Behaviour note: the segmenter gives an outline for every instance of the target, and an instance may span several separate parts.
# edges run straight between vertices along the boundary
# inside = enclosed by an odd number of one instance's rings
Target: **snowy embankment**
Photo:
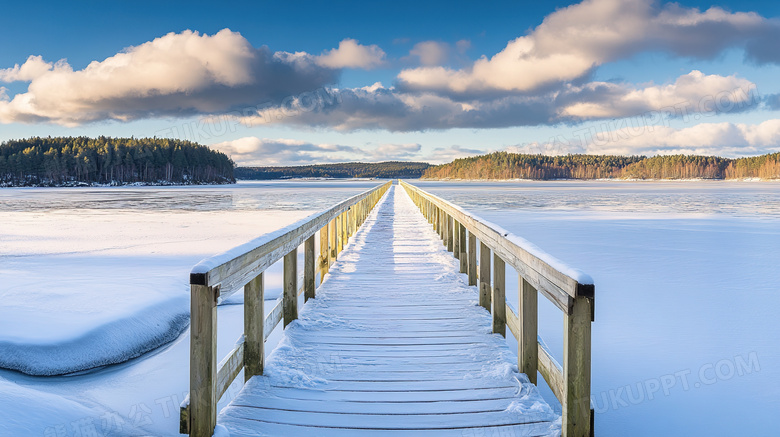
[[[61,375],[126,361],[174,340],[187,328],[189,321],[189,300],[188,275],[190,268],[202,258],[271,229],[281,222],[292,221],[306,212],[286,212],[282,220],[274,220],[274,213],[262,213],[265,223],[257,223],[261,213],[244,211],[227,214],[169,212],[165,213],[129,212],[101,214],[62,210],[54,212],[0,212],[0,219],[3,223],[0,274],[4,278],[0,296],[4,303],[0,308],[0,367],[19,371],[31,375]]]

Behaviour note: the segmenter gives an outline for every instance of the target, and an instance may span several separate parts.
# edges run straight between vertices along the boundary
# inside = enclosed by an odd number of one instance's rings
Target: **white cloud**
[[[446,62],[449,55],[449,45],[445,43],[436,41],[426,41],[415,44],[415,45],[410,52],[410,56],[417,57],[422,65],[429,66],[434,66],[441,65]]]
[[[594,82],[579,86],[568,85],[559,90],[537,95],[509,95],[486,99],[458,99],[431,92],[411,92],[383,86],[379,83],[363,88],[335,90],[329,104],[323,99],[306,111],[296,111],[293,116],[285,116],[284,108],[269,108],[241,120],[250,125],[272,123],[306,126],[328,127],[340,131],[352,131],[364,129],[384,129],[392,131],[419,131],[429,129],[472,128],[486,128],[545,125],[560,123],[575,123],[596,119],[642,116],[666,116],[682,118],[700,114],[712,115],[720,113],[744,111],[756,108],[760,101],[755,85],[748,80],[734,76],[707,75],[695,70],[663,85],[648,84],[641,88],[631,84]],[[654,111],[662,114],[650,114]]]
[[[31,81],[53,69],[53,63],[45,62],[41,56],[29,56],[25,63],[21,65],[17,64],[14,67],[6,69],[0,69],[0,82]]]
[[[723,122],[717,123],[702,123],[682,128],[675,128],[668,126],[646,126],[642,129],[621,129],[604,132],[591,138],[584,148],[585,153],[600,154],[643,155],[651,156],[656,155],[681,154],[710,155],[736,157],[778,152],[780,148],[780,119],[771,119],[758,124],[750,124]]]
[[[595,118],[611,118],[631,116],[647,112],[669,109],[686,113],[681,115],[703,112],[730,112],[736,109],[744,109],[759,103],[755,84],[743,78],[732,76],[706,75],[697,70],[678,77],[674,83],[662,85],[649,85],[643,88],[638,88],[624,84],[617,84],[601,82],[593,82],[580,87],[572,87],[571,95],[560,100],[575,100],[570,104],[565,104],[557,111],[561,116],[584,120]]]
[[[419,153],[421,149],[421,145],[416,143],[396,144],[386,143],[388,144],[382,144],[368,152],[372,161],[403,161],[417,158],[419,160]]]
[[[457,49],[459,53],[463,54],[471,48],[471,41],[467,40],[463,39],[465,40],[460,40],[456,42],[456,49]]]
[[[169,34],[123,51],[102,61],[94,61],[82,70],[74,70],[64,60],[53,65],[37,57],[30,57],[24,65],[2,71],[4,80],[31,80],[27,92],[15,95],[10,101],[0,102],[0,122],[52,122],[65,125],[75,125],[98,120],[128,120],[158,116],[183,115],[227,111],[238,106],[277,102],[287,96],[317,88],[336,81],[337,72],[316,66],[309,58],[282,52],[273,53],[265,47],[255,48],[239,34],[225,29],[211,36],[191,31]]]
[[[339,47],[325,52],[321,55],[316,57],[316,63],[321,66],[333,69],[352,68],[356,68],[369,70],[383,65],[386,55],[384,51],[376,45],[365,46],[360,44],[355,39],[344,39],[339,43]]]
[[[350,146],[324,143],[320,144],[290,139],[276,139],[260,138],[251,136],[214,144],[210,146],[227,154],[240,166],[270,166],[301,165],[358,161],[368,162],[420,160],[421,145],[414,143],[402,144],[381,144],[377,146],[361,148]]]
[[[458,145],[452,145],[454,146],[436,148],[423,160],[433,164],[441,164],[450,162],[456,159],[461,158],[478,155],[486,154],[488,151],[477,149],[466,148]]]
[[[502,51],[489,58],[483,56],[468,68],[457,70],[440,67],[424,67],[402,70],[397,77],[401,86],[411,90],[425,90],[455,95],[502,91],[521,92],[534,92],[549,86],[568,82],[585,77],[596,66],[646,50],[660,50],[684,56],[711,57],[728,47],[743,46],[748,47],[748,56],[752,56],[751,42],[760,40],[769,45],[780,30],[778,24],[753,13],[729,13],[715,6],[703,12],[694,8],[685,8],[673,3],[659,8],[652,0],[586,0],[581,3],[561,9],[547,16],[542,23],[529,34],[510,41]],[[780,59],[775,53],[775,62]]]

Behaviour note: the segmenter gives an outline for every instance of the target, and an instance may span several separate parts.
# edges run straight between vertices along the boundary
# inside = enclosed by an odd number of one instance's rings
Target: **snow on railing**
[[[346,242],[362,224],[373,208],[389,188],[392,182],[387,182],[277,231],[268,234],[202,261],[195,266],[190,274],[191,296],[190,379],[190,392],[180,409],[180,433],[198,437],[211,437],[216,426],[217,402],[240,372],[244,371],[245,380],[263,373],[265,340],[283,319],[285,327],[298,317],[298,297],[302,292],[307,300],[315,296],[315,270],[319,267],[321,280],[325,276]],[[217,364],[217,306],[219,299],[244,288],[244,333],[230,353]],[[264,318],[264,296],[263,271],[283,258],[284,292],[268,315]],[[304,243],[304,279],[302,288],[298,289],[297,250]],[[315,234],[320,233],[320,256],[315,264]]]
[[[526,240],[472,214],[453,204],[403,181],[399,182],[441,237],[445,245],[460,262],[460,271],[468,274],[469,285],[479,285],[479,304],[493,314],[493,331],[505,336],[507,325],[518,341],[518,370],[527,375],[531,382],[537,383],[537,371],[540,372],[563,407],[562,430],[564,437],[587,437],[593,435],[593,413],[590,402],[591,372],[591,323],[594,319],[595,288],[591,277],[563,263]],[[542,294],[564,312],[564,355],[562,368],[538,336],[537,293]],[[505,302],[505,264],[512,266],[519,274],[518,314]],[[492,252],[493,278],[491,285],[491,251]]]

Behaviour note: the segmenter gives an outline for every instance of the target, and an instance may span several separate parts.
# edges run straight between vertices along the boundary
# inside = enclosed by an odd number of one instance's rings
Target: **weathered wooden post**
[[[315,297],[315,238],[314,235],[305,240],[304,247],[304,302]]]
[[[461,243],[460,236],[461,235],[460,230],[460,223],[453,218],[453,256],[457,259],[459,258],[461,251],[460,247]]]
[[[333,264],[337,257],[337,226],[336,217],[328,223],[329,243],[329,254],[328,258],[329,266]]]
[[[217,310],[218,288],[202,285],[191,284],[191,323],[190,356],[190,436],[195,437],[211,437],[216,426],[217,406],[216,384],[217,380],[217,358],[216,354],[217,338]]]
[[[494,253],[493,260],[493,294],[492,298],[493,314],[493,333],[499,333],[505,337],[506,335],[506,325],[505,272],[505,262],[501,257]]]
[[[264,293],[264,281],[263,273],[261,273],[244,286],[244,332],[245,336],[244,357],[244,371],[245,381],[256,375],[262,375],[264,366]]]
[[[477,241],[476,237],[473,232],[468,232],[468,281],[469,285],[477,285]]]
[[[343,219],[344,213],[338,215],[336,219],[337,231],[337,254],[340,254],[343,248],[344,242],[343,223]]]
[[[320,272],[320,283],[324,282],[324,276],[329,270],[330,263],[329,258],[330,251],[329,250],[329,245],[328,230],[329,226],[327,224],[320,229],[320,264],[319,268]]]
[[[346,246],[348,242],[347,225],[348,212],[344,211],[342,214],[341,225],[341,236],[339,249],[339,253],[343,250],[344,246]]]
[[[490,272],[491,262],[490,263],[491,253],[489,247],[482,242],[480,242],[479,284],[480,286],[479,305],[491,312],[491,276]]]
[[[458,227],[459,235],[460,247],[459,245],[460,253],[458,257],[460,261],[460,273],[468,273],[468,262],[467,245],[466,228],[460,222]]]
[[[297,304],[297,248],[284,256],[283,267],[283,278],[284,282],[283,289],[283,308],[284,328],[298,317]]]
[[[538,305],[537,300],[538,294],[537,290],[528,283],[521,275],[519,278],[518,312],[520,333],[518,340],[518,368],[521,373],[525,373],[533,384],[537,384],[538,356]]]
[[[589,437],[591,433],[591,424],[592,414],[590,406],[591,350],[591,332],[592,310],[590,298],[579,296],[574,298],[573,308],[570,315],[564,315],[564,394],[562,425],[563,435],[567,437]]]

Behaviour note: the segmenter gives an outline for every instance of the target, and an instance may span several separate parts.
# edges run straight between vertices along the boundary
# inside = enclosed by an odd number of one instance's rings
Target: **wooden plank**
[[[564,396],[564,382],[563,369],[559,364],[552,356],[549,350],[541,343],[537,343],[538,347],[538,370],[542,375],[556,397],[561,402],[563,402]]]
[[[563,412],[562,427],[564,435],[568,437],[589,437],[591,432],[590,386],[591,376],[591,329],[592,309],[590,299],[583,297],[575,298],[573,313],[564,317],[564,361],[563,365],[564,381],[564,398],[562,404]]]
[[[282,321],[283,317],[283,298],[280,297],[276,302],[273,308],[266,317],[264,321],[264,329],[263,327],[264,336],[263,340],[266,341],[273,331],[278,324]]]
[[[494,254],[493,261],[493,294],[492,298],[493,306],[493,332],[498,333],[505,337],[506,336],[505,289],[505,264],[501,257]]]
[[[516,339],[520,337],[520,330],[519,321],[517,315],[509,305],[508,303],[505,303],[506,326],[507,326]]]
[[[477,285],[477,241],[476,237],[473,233],[469,232],[468,237],[468,282],[470,286]]]
[[[531,382],[537,384],[538,340],[538,317],[537,290],[532,287],[525,279],[519,277],[518,303],[519,307],[518,310],[520,322],[520,334],[518,338],[518,368],[521,372],[526,374]]]
[[[369,436],[384,437],[403,437],[411,435],[419,435],[423,430],[382,430],[360,429],[341,427],[328,428],[283,424],[236,418],[231,417],[228,426],[231,437],[254,437],[258,435],[251,430],[255,427],[261,427],[270,436],[299,437],[306,437],[326,435],[335,435],[339,437],[365,437]],[[482,426],[470,428],[448,429],[438,429],[424,430],[424,436],[437,437],[464,437],[477,436],[481,437],[510,436],[536,437],[549,435],[549,422],[541,422],[518,425],[496,426]]]
[[[505,411],[465,412],[448,416],[446,420],[442,420],[441,414],[434,414],[424,413],[424,409],[414,413],[401,416],[392,414],[348,413],[333,414],[314,411],[294,411],[247,407],[235,407],[225,413],[230,417],[272,423],[292,425],[342,429],[342,428],[361,429],[366,431],[379,430],[398,430],[412,433],[438,429],[443,430],[517,425],[526,423],[530,424],[535,422],[533,416],[512,414]]]
[[[263,371],[265,355],[264,350],[264,277],[262,272],[257,277],[244,286],[244,334],[246,339],[246,343],[243,349],[245,357],[243,361],[245,381],[255,375],[261,375]]]
[[[487,245],[481,242],[480,243],[480,252],[479,275],[480,290],[479,299],[479,305],[490,311],[491,309],[491,296],[492,292],[491,283],[491,273],[490,275],[491,268],[491,252]]]
[[[453,220],[453,256],[457,259],[459,259],[461,252],[461,245],[460,234],[461,236],[460,228],[461,228],[460,224],[457,220]]]
[[[305,241],[304,246],[304,302],[315,297],[315,240],[313,235]]]
[[[217,391],[217,359],[216,355],[217,307],[218,291],[213,287],[198,285],[191,285],[191,292],[190,377],[190,435],[194,437],[209,437],[213,434],[216,423]]]
[[[284,256],[283,267],[283,300],[284,328],[298,317],[297,304],[297,277],[297,247]]]
[[[217,399],[221,398],[234,380],[244,367],[245,349],[245,343],[242,339],[234,348],[218,365],[216,390],[216,394]]]

